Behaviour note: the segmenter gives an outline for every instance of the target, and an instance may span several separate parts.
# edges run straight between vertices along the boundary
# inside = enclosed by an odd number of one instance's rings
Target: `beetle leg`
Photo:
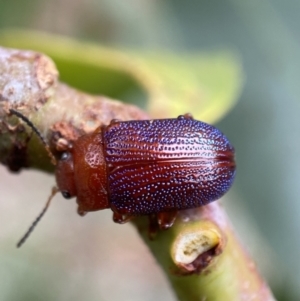
[[[164,230],[169,229],[174,223],[176,219],[177,214],[177,210],[173,211],[167,212],[162,212],[155,214],[150,214],[149,217],[149,222],[148,235],[150,240],[153,240],[157,234],[159,229]]]
[[[179,119],[183,119],[194,120],[193,115],[191,113],[187,113],[183,115],[180,115],[176,118]]]
[[[193,120],[194,119],[192,114],[191,113],[187,113],[183,115],[186,119],[190,119]]]
[[[119,119],[113,119],[111,120],[109,125],[113,125],[113,124],[121,122],[121,120]]]
[[[157,234],[159,229],[158,220],[156,214],[150,214],[148,217],[149,221],[148,232],[148,236],[150,240],[153,240]]]
[[[165,212],[163,212],[157,213],[157,220],[159,227],[159,228],[164,230],[170,228],[174,223],[176,219],[177,213],[178,212],[176,209],[175,211]]]
[[[80,216],[83,216],[87,214],[87,212],[78,207],[77,212]]]
[[[123,224],[127,222],[133,218],[133,216],[131,215],[122,214],[115,212],[113,212],[113,221],[116,223]]]

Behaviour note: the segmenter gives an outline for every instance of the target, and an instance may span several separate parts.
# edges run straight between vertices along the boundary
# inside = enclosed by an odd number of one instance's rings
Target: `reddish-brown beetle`
[[[114,121],[107,126],[100,127],[93,133],[81,136],[74,144],[70,151],[62,154],[56,170],[56,178],[58,187],[65,198],[77,197],[78,209],[78,214],[109,208],[113,209],[115,221],[122,222],[135,215],[161,214],[173,215],[178,210],[202,206],[221,197],[231,186],[235,172],[234,151],[227,139],[219,130],[212,126],[195,120],[188,114],[174,119],[131,121],[122,122]]]
[[[234,149],[225,136],[215,127],[193,119],[191,115],[187,114],[174,119],[123,121],[113,121],[108,125],[103,125],[92,133],[84,135],[77,139],[70,150],[62,154],[56,168],[56,179],[59,190],[65,198],[77,197],[78,213],[83,216],[86,212],[112,208],[114,222],[123,223],[137,215],[156,215],[160,228],[167,228],[172,226],[178,210],[198,207],[209,203],[220,198],[231,187],[235,173]],[[13,110],[11,112],[24,120],[31,126],[30,122],[19,113]]]

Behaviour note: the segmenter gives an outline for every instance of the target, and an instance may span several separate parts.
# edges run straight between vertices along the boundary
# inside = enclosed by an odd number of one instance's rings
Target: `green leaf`
[[[135,103],[138,98],[138,104],[146,109],[151,116],[157,118],[173,117],[189,112],[197,119],[212,123],[218,120],[230,110],[237,100],[243,83],[243,74],[241,64],[237,55],[227,51],[212,53],[178,53],[167,51],[145,52],[123,51],[90,43],[75,41],[71,39],[39,32],[10,30],[0,32],[0,44],[7,47],[35,50],[49,55],[55,62],[60,73],[61,80],[79,89],[96,94],[102,94],[123,100],[129,99]],[[146,104],[140,101],[145,100]]]

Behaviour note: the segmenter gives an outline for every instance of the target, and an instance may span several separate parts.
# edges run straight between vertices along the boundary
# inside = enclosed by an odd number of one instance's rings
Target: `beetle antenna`
[[[53,187],[52,190],[52,192],[48,200],[47,201],[45,206],[42,211],[29,228],[28,230],[19,241],[17,244],[17,248],[20,248],[24,243],[33,231],[36,226],[39,222],[46,212],[51,202],[51,201],[55,195],[59,190],[57,187]]]
[[[10,113],[16,116],[26,123],[36,134],[42,142],[50,158],[53,165],[57,165],[57,161],[50,149],[50,148],[45,139],[39,131],[31,121],[21,113],[20,112],[13,109],[10,109]]]

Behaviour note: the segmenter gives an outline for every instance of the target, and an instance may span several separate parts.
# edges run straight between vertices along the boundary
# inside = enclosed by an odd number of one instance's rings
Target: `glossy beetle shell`
[[[78,213],[83,215],[87,212],[110,208],[114,211],[114,222],[125,223],[131,216],[156,214],[158,222],[161,228],[168,228],[173,224],[178,210],[202,206],[221,197],[231,187],[235,173],[234,150],[225,136],[215,127],[193,119],[189,114],[173,119],[126,121],[113,121],[107,126],[102,126],[92,133],[81,136],[74,143],[72,149],[63,155],[57,166],[56,173],[56,178],[59,189],[66,198],[77,197]]]
[[[235,173],[234,150],[225,136],[215,127],[188,117],[181,116],[174,119],[116,122],[108,126],[103,133],[105,159],[107,166],[109,199],[112,208],[120,214],[141,215],[199,207],[219,198],[231,187]]]

